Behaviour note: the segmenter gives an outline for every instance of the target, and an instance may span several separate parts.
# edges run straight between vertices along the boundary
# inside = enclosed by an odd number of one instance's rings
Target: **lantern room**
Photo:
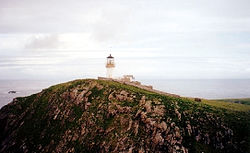
[[[107,68],[114,68],[115,67],[114,58],[111,54],[107,57],[106,69]]]

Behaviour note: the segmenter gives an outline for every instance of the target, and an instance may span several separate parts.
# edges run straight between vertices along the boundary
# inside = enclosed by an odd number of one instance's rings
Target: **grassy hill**
[[[239,99],[217,99],[216,101],[228,102],[241,104],[250,105],[250,98],[241,98]]]
[[[208,153],[217,152],[233,152],[241,153],[250,152],[250,106],[239,104],[223,102],[204,100],[197,102],[189,98],[174,97],[159,94],[117,82],[87,79],[85,80],[77,80],[53,86],[38,93],[27,97],[14,99],[11,103],[3,107],[0,111],[0,152],[132,152],[186,152],[197,153],[204,152]]]

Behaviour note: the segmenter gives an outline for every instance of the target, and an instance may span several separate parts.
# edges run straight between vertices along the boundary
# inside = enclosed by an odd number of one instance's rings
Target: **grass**
[[[59,141],[61,136],[68,129],[73,129],[81,126],[81,124],[87,120],[91,120],[91,122],[97,122],[96,126],[90,126],[85,128],[92,128],[93,132],[98,127],[102,127],[105,129],[115,125],[121,128],[118,124],[119,118],[115,118],[112,116],[106,117],[107,113],[104,108],[107,108],[108,100],[108,95],[113,91],[119,92],[124,90],[136,96],[133,102],[123,101],[115,101],[122,106],[128,106],[132,108],[131,116],[140,109],[138,103],[142,96],[145,95],[147,99],[154,101],[154,99],[163,103],[166,109],[165,119],[170,118],[180,127],[186,127],[186,121],[189,120],[193,125],[197,125],[201,124],[199,118],[206,119],[207,114],[213,114],[215,118],[218,116],[224,120],[227,125],[232,128],[235,133],[236,140],[240,141],[242,137],[249,142],[250,142],[249,138],[250,134],[245,132],[250,128],[250,98],[246,99],[241,99],[242,104],[232,103],[235,101],[240,99],[207,100],[203,98],[201,102],[195,102],[193,98],[179,97],[175,97],[163,95],[132,86],[112,81],[108,81],[89,79],[85,79],[83,80],[76,80],[52,86],[49,88],[44,90],[43,94],[39,97],[36,95],[29,96],[24,99],[20,98],[20,104],[23,109],[19,110],[14,106],[10,106],[12,111],[20,115],[25,108],[30,110],[24,118],[24,126],[20,128],[19,133],[18,132],[20,138],[27,136],[31,142],[29,146],[36,144],[40,144],[45,145],[49,143],[51,139],[55,140],[56,145]],[[89,107],[88,111],[84,111],[80,106],[66,103],[63,105],[69,105],[72,112],[68,116],[75,118],[71,123],[66,119],[64,125],[59,119],[51,120],[47,113],[52,106],[57,106],[65,100],[59,95],[63,93],[79,86],[89,86],[96,83],[103,86],[104,88],[100,90],[95,86],[91,89],[91,93],[88,97],[88,102],[92,103]],[[213,152],[209,146],[197,143],[192,139],[186,138],[184,144],[188,145],[192,140],[192,144],[190,150],[192,152],[203,152],[201,151]],[[205,122],[201,130],[208,131],[216,131],[212,125],[214,123]],[[94,141],[97,137],[99,143],[99,139],[106,139],[112,137],[103,137],[89,133],[87,141],[88,140]],[[176,107],[178,104],[180,113],[186,112],[186,116],[182,115],[182,119],[180,122],[174,111]],[[82,145],[82,142],[76,141],[76,151],[90,151]],[[47,133],[44,139],[40,138],[41,133],[45,128]],[[144,135],[140,128],[138,135]],[[103,106],[100,112],[98,107],[100,104]],[[76,122],[81,118],[85,118],[80,122]],[[99,115],[101,119],[94,118]],[[32,114],[32,110],[37,110]],[[118,133],[120,129],[116,129]],[[248,146],[240,146],[244,148]],[[83,90],[79,89],[80,93]],[[108,94],[104,94],[105,91]],[[135,137],[134,139],[139,139]]]
[[[235,103],[247,105],[250,105],[250,98],[242,98],[238,99],[216,99],[216,101],[227,102]]]
[[[239,104],[235,103],[231,103],[223,101],[215,100],[207,100],[203,99],[202,102],[202,103],[212,106],[219,108],[221,108],[234,111],[242,111],[247,112],[245,111],[250,111],[250,105]]]
[[[111,81],[98,80],[90,79],[85,79],[81,80],[76,80],[60,84],[52,86],[46,90],[56,92],[63,92],[70,89],[82,84],[88,84],[88,81],[96,81],[101,84],[105,86],[105,85],[114,89],[123,90],[128,90],[136,94],[136,97],[139,98],[141,94],[142,95],[145,94],[150,97],[160,98],[161,97],[160,94],[155,93],[147,90],[132,86],[123,84],[117,82]],[[250,111],[250,106],[246,106],[246,105],[250,105],[250,98],[245,98],[241,99],[218,99],[212,100],[202,99],[202,102],[200,103],[220,108],[236,111]],[[94,88],[92,91],[93,93],[91,94],[96,96],[96,93],[101,92]],[[194,101],[193,100],[192,98],[187,98],[183,97],[179,99]],[[168,99],[178,99],[180,98],[168,97],[167,95]],[[137,94],[140,93],[139,95]],[[230,102],[232,103],[227,103]]]
[[[248,105],[236,103],[226,101],[226,99],[220,100],[214,100],[202,99],[201,102],[197,102],[197,103],[208,105],[214,107],[216,109],[223,109],[233,111],[238,111],[242,112],[240,111],[246,112],[250,111],[250,105]],[[188,100],[193,101],[193,98],[187,97],[181,97]]]

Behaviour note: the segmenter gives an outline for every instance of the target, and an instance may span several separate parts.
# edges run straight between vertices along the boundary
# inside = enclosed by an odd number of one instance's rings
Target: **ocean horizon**
[[[242,98],[250,98],[250,79],[141,79],[137,81],[139,81],[143,84],[148,85],[152,85],[154,89],[160,90],[166,92],[176,94],[185,97],[196,97],[208,99],[219,99]],[[37,93],[44,89],[56,84],[65,82],[67,81],[43,80],[0,80],[0,108],[5,105],[12,101],[16,97],[22,97]],[[7,93],[10,91],[16,91],[16,93]]]

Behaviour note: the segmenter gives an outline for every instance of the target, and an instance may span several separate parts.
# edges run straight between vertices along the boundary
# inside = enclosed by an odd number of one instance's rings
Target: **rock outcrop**
[[[249,138],[247,130],[238,132],[235,126],[225,118],[225,110],[215,109],[210,106],[187,99],[173,96],[161,95],[131,86],[110,81],[92,80],[77,80],[74,81],[50,87],[37,94],[22,98],[17,98],[0,110],[0,152],[64,152],[137,152],[141,153],[146,152],[169,152],[173,153],[178,152],[184,153],[201,152],[246,152]],[[248,136],[239,138],[240,134]],[[240,118],[237,122],[241,122]]]

